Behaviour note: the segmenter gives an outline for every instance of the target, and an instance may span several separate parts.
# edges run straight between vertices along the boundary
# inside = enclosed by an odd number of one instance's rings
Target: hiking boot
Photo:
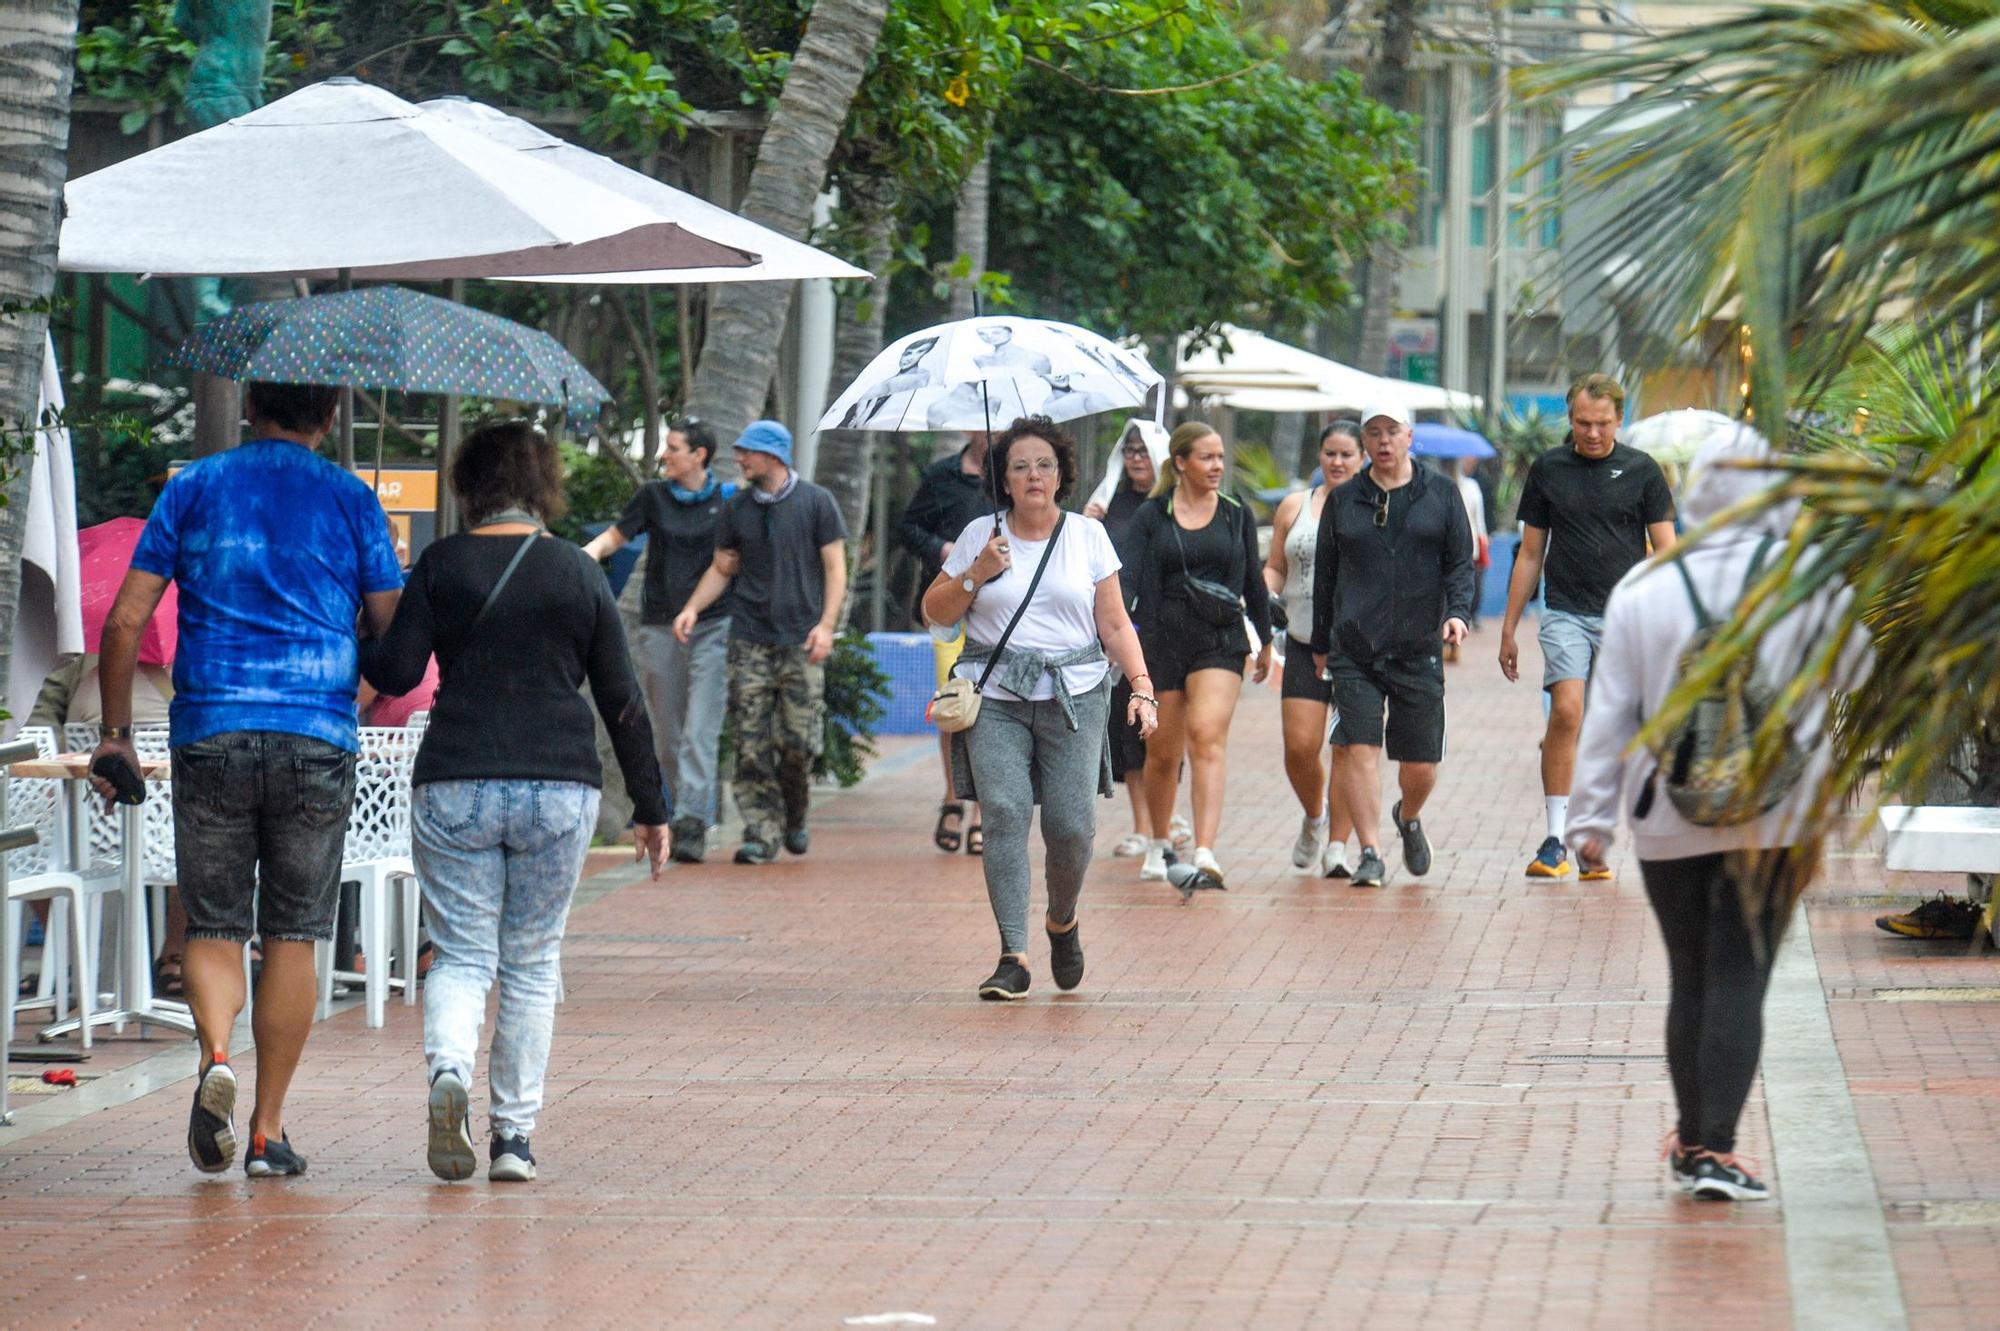
[[[1398,831],[1401,842],[1405,870],[1413,876],[1422,876],[1428,873],[1432,865],[1432,849],[1419,819],[1404,820],[1401,816],[1402,803],[1399,799],[1392,810],[1392,819]]]
[[[802,856],[808,853],[810,846],[810,834],[808,828],[803,824],[793,827],[788,827],[784,833],[783,844],[785,850],[795,856]]]
[[[695,864],[702,863],[705,858],[706,825],[703,819],[692,817],[674,819],[671,825],[671,859],[676,862]]]
[[[490,1182],[522,1182],[535,1180],[536,1174],[536,1162],[531,1152],[529,1137],[496,1135],[490,1140],[489,1153],[490,1160],[488,1175]]]
[[[428,1101],[428,1133],[427,1164],[437,1177],[450,1181],[468,1179],[476,1167],[476,1157],[468,1126],[469,1115],[468,1094],[463,1080],[454,1069],[440,1068],[432,1080]]]
[[[1751,1175],[1741,1162],[1733,1155],[1719,1156],[1707,1151],[1695,1153],[1692,1163],[1690,1193],[1697,1200],[1759,1201],[1769,1198],[1769,1190],[1765,1184]]]
[[[214,1061],[202,1070],[193,1096],[187,1139],[190,1158],[197,1169],[206,1174],[226,1171],[234,1161],[237,1145],[233,1127],[233,1113],[237,1092],[236,1078],[228,1062]]]
[[[1085,962],[1080,939],[1080,924],[1073,922],[1067,931],[1047,930],[1051,957],[1051,973],[1059,990],[1066,992],[1076,989],[1083,979]]]
[[[1561,879],[1567,877],[1571,870],[1568,854],[1560,839],[1550,836],[1545,838],[1526,870],[1526,875],[1531,878]]]
[[[295,1176],[307,1172],[307,1161],[290,1146],[288,1136],[283,1133],[277,1142],[270,1142],[264,1133],[253,1134],[251,1150],[245,1161],[246,1174],[252,1178]]]
[[[1382,887],[1385,878],[1386,868],[1376,848],[1371,846],[1363,846],[1351,880],[1353,885],[1359,887]]]
[[[1940,895],[1905,913],[1878,917],[1875,922],[1878,928],[1899,936],[1922,940],[1968,940],[1973,937],[1982,916],[1982,908],[1973,903]]]
[[[746,840],[734,854],[734,863],[745,865],[769,865],[778,859],[778,848],[770,842],[755,840]]]
[[[1007,1001],[1025,999],[1030,986],[1030,974],[1017,958],[1010,954],[1003,954],[994,973],[978,989],[979,997],[984,1000]]]
[[[1327,818],[1303,817],[1300,829],[1292,850],[1292,863],[1295,868],[1304,869],[1312,867],[1318,859],[1322,842],[1328,829]]]

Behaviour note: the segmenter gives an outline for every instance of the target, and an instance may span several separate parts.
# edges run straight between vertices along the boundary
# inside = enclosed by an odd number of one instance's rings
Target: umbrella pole
[[[340,394],[337,446],[338,463],[343,470],[353,472],[356,463],[354,437],[355,397],[351,386],[342,386]],[[338,286],[341,291],[352,291],[352,269],[343,267],[338,272]]]

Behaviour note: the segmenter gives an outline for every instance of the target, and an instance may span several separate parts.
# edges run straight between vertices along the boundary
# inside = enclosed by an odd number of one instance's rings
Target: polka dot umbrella
[[[560,343],[547,334],[493,314],[397,286],[376,286],[349,291],[246,305],[202,326],[168,357],[171,363],[234,380],[368,387],[563,405],[572,415],[592,412],[612,396]]]

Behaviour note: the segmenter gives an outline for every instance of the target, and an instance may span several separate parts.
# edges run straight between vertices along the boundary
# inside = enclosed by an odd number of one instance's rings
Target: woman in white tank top
[[[1341,750],[1330,749],[1328,766],[1321,766],[1321,751],[1326,750],[1332,686],[1318,675],[1308,643],[1312,632],[1314,555],[1320,519],[1329,491],[1357,475],[1363,465],[1356,426],[1338,421],[1321,432],[1318,461],[1326,483],[1285,497],[1276,509],[1264,578],[1287,615],[1281,704],[1286,771],[1304,813],[1292,856],[1294,867],[1319,870],[1327,878],[1348,878],[1343,849],[1352,826],[1339,800],[1331,766]]]

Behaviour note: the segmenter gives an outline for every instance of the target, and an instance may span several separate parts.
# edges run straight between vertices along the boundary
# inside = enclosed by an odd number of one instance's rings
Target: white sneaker
[[[1122,838],[1113,848],[1113,856],[1119,858],[1126,858],[1144,855],[1148,848],[1148,838],[1134,832]]]
[[[1314,818],[1302,817],[1300,830],[1292,851],[1292,863],[1295,868],[1306,869],[1313,866],[1318,858],[1322,841],[1328,829],[1328,820],[1324,817]]]
[[[1215,855],[1210,848],[1197,846],[1194,851],[1192,861],[1195,868],[1209,875],[1219,883],[1226,882]]]
[[[1320,874],[1322,878],[1333,879],[1346,879],[1352,876],[1345,859],[1345,841],[1329,843],[1325,848],[1320,861]]]
[[[1167,842],[1155,840],[1148,845],[1140,873],[1141,881],[1165,881],[1167,877],[1167,867],[1166,862]]]
[[[1173,848],[1178,852],[1192,844],[1194,835],[1191,823],[1184,815],[1174,814],[1170,821],[1170,841]]]

